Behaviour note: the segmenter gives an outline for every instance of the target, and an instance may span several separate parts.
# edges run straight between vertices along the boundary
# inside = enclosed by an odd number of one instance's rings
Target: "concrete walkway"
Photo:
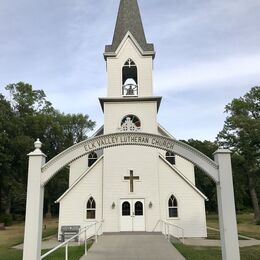
[[[88,256],[84,256],[79,260],[149,260],[186,260],[161,234],[147,234],[118,234],[114,235],[110,234],[106,234],[100,237],[97,243],[94,243],[88,252]]]
[[[200,238],[186,238],[184,239],[184,243],[185,245],[198,246],[210,246],[208,247],[217,246],[221,246],[221,241],[219,240],[215,240]],[[239,240],[239,246],[242,247],[246,247],[260,245],[260,240],[252,239],[248,239],[250,240]]]

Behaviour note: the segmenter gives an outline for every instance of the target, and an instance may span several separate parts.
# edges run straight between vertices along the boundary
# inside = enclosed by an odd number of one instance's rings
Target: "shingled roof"
[[[127,33],[130,32],[138,43],[144,52],[154,52],[154,44],[147,43],[143,27],[142,21],[138,4],[137,0],[121,0],[120,3],[117,19],[113,38],[112,45],[107,45],[105,48],[105,57],[107,53],[115,53],[115,52]]]

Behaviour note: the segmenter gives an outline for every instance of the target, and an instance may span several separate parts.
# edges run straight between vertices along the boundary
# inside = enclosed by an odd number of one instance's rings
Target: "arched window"
[[[167,153],[166,151],[166,159],[170,164],[175,165],[176,164],[175,155],[174,153],[168,151]]]
[[[93,197],[90,197],[88,201],[87,200],[86,214],[86,218],[89,219],[95,219],[96,217],[96,203]]]
[[[93,152],[89,154],[88,159],[88,167],[91,167],[97,160],[97,154],[94,152]]]
[[[120,130],[123,131],[128,131],[135,132],[140,131],[141,127],[141,123],[139,118],[137,116],[133,115],[128,115],[124,117],[121,122],[121,126]]]
[[[143,203],[139,201],[138,200],[135,204],[135,216],[142,216],[143,214]]]
[[[134,62],[130,59],[128,59],[125,63],[122,69],[122,95],[125,96],[138,96],[138,85],[137,68]]]
[[[178,205],[177,200],[174,195],[171,195],[168,201],[168,208],[169,214],[169,218],[174,218],[178,217]]]
[[[122,216],[130,216],[130,203],[126,201],[122,204]]]

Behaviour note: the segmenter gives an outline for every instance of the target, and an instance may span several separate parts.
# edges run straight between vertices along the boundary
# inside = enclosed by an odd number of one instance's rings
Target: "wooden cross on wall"
[[[130,170],[130,176],[124,176],[124,180],[129,180],[130,182],[130,192],[134,192],[134,180],[139,180],[139,176],[134,176],[133,174],[133,170]]]

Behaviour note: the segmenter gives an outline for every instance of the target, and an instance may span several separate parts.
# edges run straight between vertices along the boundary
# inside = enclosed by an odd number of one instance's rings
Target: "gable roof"
[[[147,43],[143,27],[142,21],[138,4],[137,0],[121,0],[118,13],[117,18],[112,44],[105,47],[105,58],[108,53],[115,53],[117,49],[127,33],[130,32],[143,50],[152,53],[154,57],[154,44]]]
[[[92,170],[103,158],[103,154],[96,162],[81,175],[62,195],[55,201],[55,203],[59,203],[75,186]]]
[[[163,135],[164,136],[174,139],[177,139],[171,135],[162,125],[158,123],[158,130],[159,134]]]
[[[159,158],[166,164],[175,172],[190,186],[202,197],[207,201],[208,201],[208,199],[194,184],[179,171],[175,166],[171,164],[161,155],[159,155]]]
[[[104,134],[104,124],[97,129],[99,130],[95,130],[97,131],[91,136],[91,138],[99,136]]]

